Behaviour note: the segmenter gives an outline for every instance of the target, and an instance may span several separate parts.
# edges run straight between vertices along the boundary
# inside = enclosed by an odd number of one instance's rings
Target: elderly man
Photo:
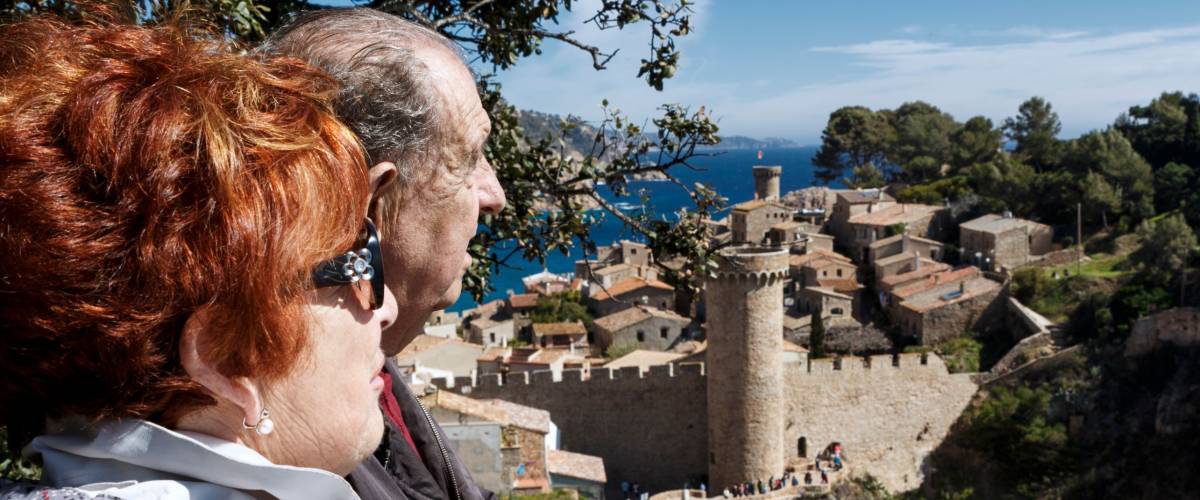
[[[373,165],[370,178],[376,193],[371,212],[378,215],[381,237],[387,241],[384,263],[390,289],[397,298],[399,313],[393,327],[383,333],[382,348],[393,356],[421,332],[429,313],[453,304],[461,293],[461,276],[470,263],[466,245],[476,232],[479,213],[498,213],[505,204],[504,193],[482,152],[492,124],[479,99],[474,79],[454,45],[434,32],[391,15],[367,9],[332,9],[305,14],[275,34],[262,49],[276,54],[297,57],[326,70],[344,85],[335,112],[359,134]],[[390,388],[380,397],[388,428],[374,459],[365,460],[348,478],[363,499],[402,498],[472,500],[495,496],[479,488],[450,447],[448,439],[400,378],[391,360],[386,367]]]

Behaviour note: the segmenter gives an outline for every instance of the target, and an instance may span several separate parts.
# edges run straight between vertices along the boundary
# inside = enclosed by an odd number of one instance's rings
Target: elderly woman
[[[396,319],[395,300],[383,284],[380,243],[366,212],[371,189],[363,155],[355,136],[330,113],[329,100],[337,88],[328,77],[296,61],[247,58],[211,38],[193,37],[176,28],[120,26],[98,21],[76,26],[52,19],[35,19],[0,27],[0,416],[10,428],[40,434],[24,451],[44,465],[41,488],[32,497],[203,498],[357,498],[343,477],[378,446],[383,428],[377,400],[382,392],[380,330]]]

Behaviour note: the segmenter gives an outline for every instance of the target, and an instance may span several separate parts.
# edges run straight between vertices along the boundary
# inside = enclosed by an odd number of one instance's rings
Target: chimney
[[[905,252],[909,251],[910,243],[909,236],[907,232],[902,234],[902,247],[900,251]]]
[[[872,213],[875,202],[874,201],[870,201],[868,204],[868,208],[867,212],[870,213]]]
[[[965,293],[965,280],[959,282],[959,293],[961,294]]]
[[[919,271],[921,268],[921,264],[920,255],[918,254],[914,254],[914,258],[913,263],[914,271]]]

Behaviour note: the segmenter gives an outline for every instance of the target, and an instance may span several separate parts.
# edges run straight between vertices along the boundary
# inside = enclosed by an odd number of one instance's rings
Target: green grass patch
[[[1031,267],[1018,270],[1013,276],[1012,293],[1017,300],[1055,323],[1064,323],[1085,297],[1094,292],[1098,292],[1111,294],[1116,289],[1116,284],[1128,271],[1123,269],[1126,258],[1122,256],[1098,256],[1094,260],[1084,263],[1081,274],[1074,265],[1045,268]],[[1069,267],[1069,274],[1063,271]],[[1054,270],[1058,271],[1056,279]]]
[[[1052,276],[1056,271],[1059,276],[1070,276],[1081,275],[1086,277],[1119,278],[1130,272],[1125,264],[1127,260],[1127,255],[1095,254],[1090,254],[1088,260],[1079,265],[1074,263],[1041,269]]]

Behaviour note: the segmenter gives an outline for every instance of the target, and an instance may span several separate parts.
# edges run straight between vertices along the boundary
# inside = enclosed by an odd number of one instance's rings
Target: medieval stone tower
[[[780,178],[782,170],[782,166],[754,166],[752,170],[755,183],[755,198],[767,201],[778,201],[780,196]]]
[[[710,484],[718,490],[742,481],[777,476],[784,470],[782,348],[783,282],[788,272],[788,252],[784,250],[742,247],[721,252],[715,276],[707,279],[707,400]]]

